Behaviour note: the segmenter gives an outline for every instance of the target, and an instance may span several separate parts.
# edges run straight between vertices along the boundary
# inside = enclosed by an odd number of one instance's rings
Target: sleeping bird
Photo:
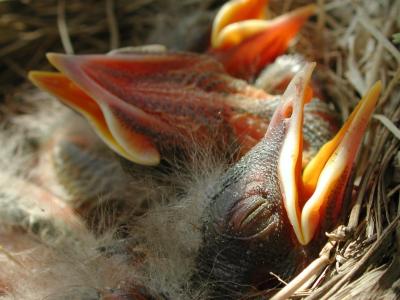
[[[50,53],[47,58],[59,72],[31,71],[29,77],[34,84],[53,95],[84,118],[91,129],[75,116],[69,117],[45,146],[41,155],[50,158],[37,164],[41,171],[34,179],[50,193],[45,206],[52,207],[50,223],[62,215],[60,228],[69,228],[65,234],[55,227],[53,236],[35,240],[23,233],[13,249],[34,249],[32,255],[45,254],[33,261],[25,251],[20,261],[9,253],[7,263],[14,271],[0,278],[0,295],[18,295],[23,283],[33,290],[40,285],[39,278],[46,278],[50,284],[36,298],[57,294],[60,290],[64,299],[239,299],[278,285],[275,275],[287,281],[300,272],[318,253],[326,240],[324,234],[336,226],[356,156],[369,120],[377,103],[381,88],[379,81],[364,96],[339,130],[337,114],[321,97],[311,75],[317,64],[294,59],[291,70],[278,69],[285,76],[262,80],[270,84],[268,91],[251,83],[263,69],[284,53],[290,41],[308,17],[315,12],[315,6],[308,6],[273,20],[265,20],[265,1],[233,0],[224,5],[215,18],[209,51],[205,54],[171,51],[157,47],[132,48],[101,55],[70,55]],[[99,211],[96,200],[106,193],[114,205],[111,211]],[[28,280],[29,270],[42,270],[38,280]],[[104,222],[106,229],[99,230],[90,222]],[[64,201],[70,191],[74,191],[75,201]],[[116,214],[116,218],[107,223],[105,214]],[[23,277],[19,285],[9,279]],[[80,261],[68,267],[68,260]],[[70,278],[63,283],[63,271]]]

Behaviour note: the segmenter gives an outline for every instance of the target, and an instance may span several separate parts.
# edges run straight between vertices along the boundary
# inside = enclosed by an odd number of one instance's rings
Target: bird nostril
[[[283,111],[283,116],[286,118],[290,118],[292,116],[293,110],[293,106],[291,103],[287,105]]]

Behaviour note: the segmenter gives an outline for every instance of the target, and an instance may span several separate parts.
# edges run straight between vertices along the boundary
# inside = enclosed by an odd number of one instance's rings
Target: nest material
[[[321,0],[316,2],[320,8],[318,15],[308,22],[289,52],[301,53],[311,60],[316,60],[319,65],[318,75],[326,92],[341,112],[343,117],[347,116],[358,100],[376,80],[381,79],[384,87],[383,93],[367,134],[354,177],[354,188],[349,190],[348,210],[344,210],[342,221],[343,226],[329,235],[329,241],[317,264],[316,280],[295,292],[293,297],[312,299],[395,298],[400,294],[400,151],[400,87],[400,51],[393,35],[400,31],[400,2],[395,0],[367,1],[327,1]],[[31,127],[24,124],[24,116],[31,111],[23,99],[29,92],[23,87],[27,70],[41,68],[47,65],[44,61],[45,52],[101,53],[117,47],[156,42],[172,47],[184,49],[195,47],[201,41],[216,7],[220,4],[215,1],[172,1],[150,0],[128,1],[44,1],[0,1],[0,93],[5,101],[0,114],[3,129],[12,126],[23,128]],[[20,166],[26,166],[26,153],[36,151],[36,145],[47,132],[46,118],[43,114],[43,122],[35,128],[29,128],[29,134],[23,129],[12,133],[29,138],[27,143],[6,145],[10,150],[1,150],[18,156]],[[270,15],[277,15],[308,2],[301,0],[271,1]],[[5,145],[11,138],[2,132],[0,144]],[[9,176],[11,172],[1,171],[1,182],[8,182],[3,177]],[[1,169],[6,170],[9,162],[0,160]],[[284,290],[283,298],[290,293],[290,284]],[[13,175],[24,173],[22,168],[13,171]]]

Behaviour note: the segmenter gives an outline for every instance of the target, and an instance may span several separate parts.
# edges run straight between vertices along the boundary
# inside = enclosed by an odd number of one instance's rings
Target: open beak
[[[101,107],[92,97],[64,75],[60,73],[33,71],[29,73],[29,79],[40,88],[56,96],[65,104],[69,106],[84,116],[92,126],[99,137],[113,150],[126,159],[146,165],[155,165],[159,163],[160,155],[149,138],[143,135],[125,129],[121,121],[105,106]]]
[[[220,177],[208,195],[208,204],[202,216],[203,224],[202,231],[203,241],[198,258],[198,271],[194,280],[205,278],[211,283],[211,297],[233,294],[237,298],[237,292],[251,286],[263,288],[274,286],[275,282],[270,274],[277,274],[281,278],[288,279],[304,265],[313,253],[314,243],[310,243],[308,248],[302,246],[314,240],[337,221],[337,210],[341,208],[344,193],[358,148],[369,119],[376,104],[381,84],[377,83],[363,99],[337,135],[322,147],[302,175],[303,130],[304,105],[311,100],[313,92],[309,82],[316,63],[307,63],[291,80],[274,113],[265,134],[256,145]]]
[[[239,0],[234,1],[230,1],[224,4],[218,12],[213,22],[211,40],[212,47],[218,48],[225,42],[222,39],[221,33],[228,25],[240,22],[245,20],[256,19],[262,20],[266,18],[266,8],[268,1],[266,0]]]
[[[279,154],[278,173],[282,196],[287,215],[299,242],[304,245],[310,242],[318,229],[334,225],[340,211],[345,191],[357,152],[359,148],[369,120],[375,108],[381,89],[381,83],[377,82],[361,100],[335,137],[325,144],[307,165],[302,173],[302,146],[303,140],[302,131],[304,102],[308,97],[307,85],[309,82],[314,64],[308,64],[295,77],[288,87],[283,96],[282,102],[274,114],[269,130],[273,130],[274,127],[285,124],[285,135],[281,150]]]
[[[211,42],[211,53],[219,59],[223,64],[228,73],[236,77],[247,79],[252,79],[269,63],[273,61],[287,50],[289,44],[300,30],[302,26],[309,17],[316,13],[317,7],[314,5],[309,5],[302,7],[271,20],[265,20],[266,1],[254,0],[233,0],[224,5],[218,13],[213,23]]]
[[[128,54],[72,56],[59,54],[48,54],[48,60],[62,73],[40,72],[34,71],[29,74],[31,81],[41,88],[57,96],[60,100],[86,117],[97,133],[109,147],[123,157],[133,162],[144,165],[157,165],[160,161],[160,147],[170,144],[174,145],[181,139],[181,135],[184,130],[191,131],[197,130],[195,122],[185,122],[193,116],[185,115],[183,100],[189,101],[184,96],[185,90],[182,89],[184,78],[178,74],[187,74],[181,70],[192,69],[199,73],[204,72],[221,71],[222,67],[216,62],[210,58],[191,55],[175,55],[161,53],[143,52],[139,53],[132,52]],[[176,129],[180,127],[186,127],[180,132]],[[177,78],[173,78],[174,71]]]
[[[254,144],[253,137],[260,139],[265,130],[267,122],[260,117],[242,113],[245,107],[254,102],[267,100],[270,96],[261,90],[252,87],[240,80],[236,80],[226,75],[222,65],[209,56],[186,53],[175,53],[131,52],[108,55],[83,55],[77,56],[58,54],[48,54],[48,60],[62,73],[33,71],[29,73],[29,79],[40,88],[56,96],[64,103],[83,115],[106,144],[117,153],[132,162],[144,165],[157,165],[161,158],[165,158],[176,150],[187,150],[193,141],[201,145],[210,145],[209,141],[218,141],[218,147],[237,140],[247,149]],[[245,115],[245,121],[237,116]],[[245,143],[246,137],[252,141]]]

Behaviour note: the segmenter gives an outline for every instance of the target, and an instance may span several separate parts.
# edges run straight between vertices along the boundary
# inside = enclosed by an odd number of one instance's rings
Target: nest
[[[368,130],[353,178],[353,187],[350,191],[340,226],[333,232],[328,234],[329,240],[311,272],[315,273],[315,279],[309,284],[299,283],[297,278],[282,290],[281,299],[288,297],[312,299],[335,299],[397,297],[400,293],[400,164],[400,90],[399,86],[400,70],[399,32],[400,28],[400,2],[395,0],[361,1],[318,0],[319,11],[317,16],[309,21],[289,51],[302,54],[309,60],[317,61],[319,77],[327,94],[345,119],[358,100],[377,79],[383,82],[383,93]],[[13,118],[28,115],[31,109],[24,99],[34,90],[26,81],[27,70],[45,68],[48,64],[44,62],[45,52],[88,53],[103,53],[119,47],[152,43],[166,44],[169,48],[184,49],[198,48],[207,36],[211,19],[222,1],[176,1],[148,0],[126,1],[0,1],[0,92],[2,127],[7,128],[13,125]],[[7,145],[24,165],[24,153],[35,150],[37,140],[46,130],[46,115],[40,125],[30,130],[30,141],[23,146]],[[310,2],[303,0],[271,1],[270,14],[277,15]],[[0,165],[3,171],[10,162],[0,159]],[[17,169],[14,174],[24,173],[24,169]],[[26,132],[22,130],[18,133],[26,137]],[[7,140],[1,140],[2,145],[7,144]],[[0,137],[6,139],[7,134]]]

